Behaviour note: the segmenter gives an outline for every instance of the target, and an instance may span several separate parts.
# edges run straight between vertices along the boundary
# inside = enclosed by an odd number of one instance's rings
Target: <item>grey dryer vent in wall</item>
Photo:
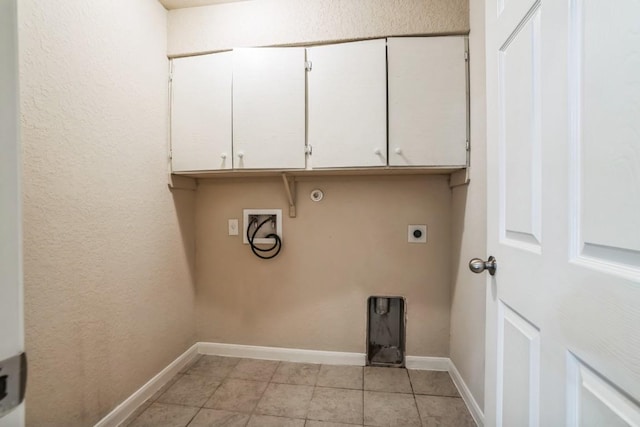
[[[400,297],[372,296],[368,298],[367,329],[367,365],[376,366],[403,367],[405,363],[405,329],[406,325],[405,306],[405,299]]]

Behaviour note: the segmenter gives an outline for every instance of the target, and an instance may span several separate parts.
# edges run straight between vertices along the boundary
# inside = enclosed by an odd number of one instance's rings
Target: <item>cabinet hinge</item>
[[[173,158],[172,154],[172,150],[169,150],[169,159],[171,160]]]
[[[312,155],[312,147],[311,145],[307,145],[306,147],[305,145],[305,154]]]
[[[305,61],[305,70],[307,71],[311,71],[312,69],[312,61]]]
[[[466,151],[470,151],[470,141],[468,140],[466,140]]]
[[[468,61],[469,59],[469,52],[467,51],[464,52],[464,57],[465,61]]]

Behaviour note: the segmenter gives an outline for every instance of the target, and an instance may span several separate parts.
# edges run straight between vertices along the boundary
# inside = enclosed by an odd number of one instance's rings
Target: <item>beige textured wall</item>
[[[485,126],[486,118],[485,95],[484,20],[484,1],[471,1],[470,6],[470,19],[471,23],[470,42],[471,137],[471,181],[468,187],[459,187],[453,190],[452,203],[452,263],[453,269],[451,319],[451,358],[481,409],[484,407],[484,370],[485,306],[486,274],[472,274],[468,268],[468,261],[475,257],[487,258],[491,254],[486,253],[486,181]]]
[[[402,178],[336,178],[332,180],[301,184],[299,218],[285,221],[286,251],[276,260],[264,262],[254,257],[240,239],[226,236],[227,218],[239,218],[243,207],[287,207],[280,181],[226,182],[207,182],[197,191],[197,267],[198,275],[197,316],[198,338],[207,341],[346,351],[364,351],[366,296],[378,293],[405,294],[409,299],[408,353],[414,355],[448,356],[450,269],[450,191],[444,177]],[[168,17],[168,51],[171,56],[248,46],[309,43],[408,34],[459,33],[468,31],[468,0],[399,1],[381,0],[260,0],[169,11]],[[430,224],[434,240],[422,247],[406,244],[406,225],[414,222]],[[320,184],[330,186],[333,197],[314,207],[308,199],[309,187]],[[339,228],[330,241],[326,239],[329,227]],[[369,233],[371,226],[380,232]]]
[[[166,183],[167,90],[166,11],[154,0],[99,0],[64,2],[26,0],[19,2],[19,16],[22,140],[24,155],[24,250],[26,346],[29,357],[27,420],[28,426],[91,426],[193,344],[195,335],[193,270],[193,226],[194,192],[169,192]]]
[[[465,33],[469,30],[468,15],[468,0],[254,0],[191,8],[171,10],[168,16],[168,52],[170,56],[207,52],[246,46],[261,46],[357,39],[396,35]]]
[[[372,295],[401,295],[407,298],[408,319],[407,332],[407,354],[424,356],[448,356],[450,288],[450,211],[451,194],[446,176],[422,177],[345,177],[306,179],[298,183],[298,218],[288,218],[283,183],[278,179],[214,180],[202,181],[197,193],[197,336],[203,341],[365,353],[366,299]],[[242,218],[242,208],[283,208],[284,249],[277,258],[266,262],[255,257],[240,236],[227,236],[228,218]],[[428,244],[411,244],[407,242],[407,224],[428,224]],[[308,195],[313,188],[322,188],[326,197],[320,202],[312,202]]]

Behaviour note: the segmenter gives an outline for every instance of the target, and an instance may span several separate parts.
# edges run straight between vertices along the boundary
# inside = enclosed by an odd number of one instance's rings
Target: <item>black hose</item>
[[[257,234],[261,227],[271,220],[271,218],[267,218],[257,226],[255,230],[251,236],[249,233],[250,227],[254,222],[257,223],[257,219],[252,219],[252,221],[248,224],[247,229],[246,236],[251,248],[252,252],[258,257],[262,259],[270,259],[274,258],[279,254],[282,247],[282,241],[278,235],[274,233],[271,233],[265,236],[267,238],[273,238],[275,241],[273,245],[269,248],[263,249],[258,247],[254,244],[254,240]],[[262,255],[258,252],[269,252],[275,250],[277,251],[270,255]]]

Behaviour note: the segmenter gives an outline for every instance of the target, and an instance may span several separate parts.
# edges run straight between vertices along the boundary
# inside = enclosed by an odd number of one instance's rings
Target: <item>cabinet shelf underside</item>
[[[295,177],[332,176],[348,176],[352,175],[367,176],[412,175],[448,175],[466,169],[462,166],[439,166],[435,167],[390,167],[368,168],[341,168],[319,169],[308,170],[306,169],[285,169],[271,170],[259,169],[196,171],[190,172],[174,172],[175,175],[185,176],[193,178],[204,179],[210,178],[221,179],[245,177],[275,177],[284,174],[288,176]]]

